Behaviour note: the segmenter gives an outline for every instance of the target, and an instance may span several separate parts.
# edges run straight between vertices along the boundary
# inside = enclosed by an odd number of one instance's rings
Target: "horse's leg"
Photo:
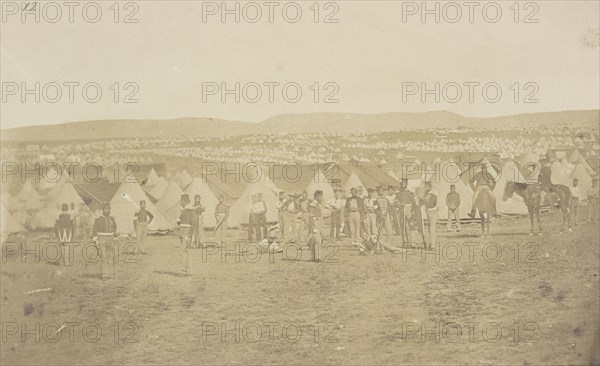
[[[483,236],[485,236],[485,228],[484,213],[481,213],[480,211],[480,216],[481,234]]]

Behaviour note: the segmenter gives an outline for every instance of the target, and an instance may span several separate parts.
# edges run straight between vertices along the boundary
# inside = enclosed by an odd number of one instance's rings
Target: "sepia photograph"
[[[600,0],[538,0],[454,1],[350,0],[240,1],[165,0],[25,1],[0,0],[0,158],[1,162],[0,365],[366,365],[600,365]]]

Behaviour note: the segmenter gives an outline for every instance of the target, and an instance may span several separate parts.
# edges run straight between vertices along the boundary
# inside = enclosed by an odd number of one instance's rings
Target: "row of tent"
[[[442,162],[444,177],[432,169],[427,172],[386,172],[375,166],[341,166],[336,164],[324,165],[316,169],[305,168],[312,174],[304,174],[294,181],[282,178],[282,172],[275,170],[271,180],[267,174],[260,174],[257,179],[249,183],[240,182],[228,184],[214,180],[192,177],[185,168],[173,176],[168,173],[161,177],[152,167],[141,184],[132,182],[116,183],[93,183],[71,184],[67,175],[63,175],[54,184],[40,183],[37,191],[30,182],[26,181],[14,198],[4,191],[2,195],[2,231],[23,231],[25,226],[36,230],[52,227],[61,205],[65,203],[74,206],[75,213],[93,216],[99,215],[102,202],[110,202],[120,233],[129,234],[133,232],[133,214],[139,207],[139,200],[147,201],[147,209],[156,216],[148,229],[160,233],[174,228],[179,215],[181,194],[188,193],[191,199],[199,194],[205,207],[204,223],[206,227],[213,227],[215,223],[213,212],[218,202],[217,195],[223,194],[231,205],[229,226],[237,226],[248,223],[248,208],[253,194],[261,192],[267,205],[267,221],[277,221],[278,191],[297,192],[306,190],[310,198],[317,189],[323,191],[325,203],[334,196],[334,187],[348,191],[354,187],[363,187],[363,192],[380,185],[399,185],[399,176],[408,178],[409,189],[415,190],[425,181],[431,181],[437,193],[441,219],[447,219],[446,195],[452,182],[461,197],[461,216],[465,217],[470,208],[473,193],[468,183],[468,176],[459,165],[451,161]],[[507,214],[526,214],[527,210],[521,198],[515,195],[506,201],[501,200],[506,183],[510,181],[525,183],[537,180],[537,170],[523,172],[525,163],[536,160],[537,156],[523,156],[521,162],[506,161],[499,172],[490,168],[489,173],[498,177],[495,190],[499,212]],[[579,178],[581,190],[584,194],[591,188],[593,171],[581,155],[574,164],[565,159],[552,163],[552,183],[570,185],[573,178]]]

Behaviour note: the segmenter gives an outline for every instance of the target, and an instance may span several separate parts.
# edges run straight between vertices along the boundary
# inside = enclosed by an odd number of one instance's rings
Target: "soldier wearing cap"
[[[392,231],[391,222],[388,210],[389,210],[390,203],[385,194],[386,188],[383,186],[379,186],[377,192],[378,190],[378,196],[375,200],[375,203],[377,215],[378,227],[386,229],[385,230],[387,240],[388,242],[392,235]]]
[[[202,204],[200,195],[194,195],[194,218],[193,222],[192,233],[193,243],[195,247],[200,247],[204,239],[203,236],[204,232],[204,228],[203,217],[205,211],[205,207]]]
[[[409,236],[410,226],[410,222],[413,216],[413,210],[416,206],[416,203],[414,195],[411,191],[408,190],[408,179],[404,178],[401,181],[400,191],[397,195],[397,199],[399,203],[400,212],[399,213],[399,227],[400,235],[402,238],[403,244],[410,242]]]
[[[398,220],[399,204],[396,194],[396,188],[393,186],[388,186],[388,194],[386,197],[390,204],[388,211],[393,231],[397,235],[399,235],[399,218]]]
[[[495,179],[488,173],[488,164],[485,160],[480,163],[480,169],[469,181],[470,185],[474,192],[472,207],[472,211],[468,213],[469,218],[474,218],[476,213],[476,208],[477,200],[481,192],[488,191],[494,199],[493,204],[493,211],[490,215],[496,216],[496,206],[495,197],[493,191],[496,185]]]
[[[309,213],[311,224],[312,232],[308,242],[308,245],[311,249],[312,260],[315,262],[320,262],[320,253],[322,245],[322,230],[323,226],[322,217],[322,204],[323,192],[320,190],[316,190],[314,194],[314,199],[310,201],[309,208]]]
[[[188,194],[182,194],[180,201],[180,215],[177,221],[179,227],[180,247],[180,252],[179,256],[180,260],[181,271],[187,276],[190,272],[189,257],[189,250],[191,243],[191,233],[194,217],[194,209],[192,205]]]
[[[436,240],[437,236],[436,231],[436,225],[438,221],[437,193],[433,189],[431,180],[424,183],[424,188],[422,194],[419,198],[419,204],[424,206],[428,220],[428,227],[429,231],[430,243],[428,247],[427,247],[424,236],[424,233],[422,233],[423,243],[423,248],[431,250],[436,247]]]
[[[214,230],[216,239],[218,243],[223,243],[227,235],[227,222],[229,215],[230,205],[224,202],[224,195],[219,195],[218,199],[218,203],[215,209],[214,213],[216,221]]]
[[[460,223],[460,202],[461,204],[460,196],[456,190],[455,184],[450,184],[450,191],[446,197],[446,204],[448,208],[447,231],[452,231],[452,226],[453,218],[456,222],[457,232],[460,232],[461,228]]]
[[[55,234],[58,241],[60,244],[72,242],[71,241],[73,237],[74,228],[74,224],[70,214],[68,212],[69,208],[68,204],[61,204],[61,213],[59,214],[55,223]]]
[[[358,192],[356,188],[351,188],[351,196],[346,201],[345,209],[347,214],[347,219],[349,223],[350,235],[353,245],[359,245],[361,240],[361,223],[364,217],[364,203],[363,199],[358,196]]]
[[[309,213],[309,207],[310,201],[308,198],[308,193],[305,191],[303,191],[298,199],[298,203],[300,208],[300,217],[301,229],[298,231],[302,232],[302,235],[306,235],[305,238],[307,241],[312,232],[311,220]],[[300,232],[299,235],[300,237]]]
[[[290,235],[290,241],[293,242],[300,239],[299,234],[298,226],[298,222],[300,218],[301,209],[301,205],[299,201],[298,196],[290,194],[287,202],[286,209],[284,217],[285,221],[285,227],[287,231]]]
[[[278,213],[278,223],[281,228],[282,236],[285,240],[287,226],[286,219],[286,212],[288,201],[288,197],[284,191],[280,191],[278,195],[278,200],[276,206]]]
[[[365,231],[367,235],[377,235],[377,221],[376,208],[374,196],[374,189],[370,188],[367,191],[367,196],[364,200],[365,213],[364,218],[364,223]]]
[[[258,196],[255,192],[251,197],[251,203],[249,207],[249,217],[248,236],[248,240],[253,240],[253,237],[255,234],[256,240],[260,241],[262,238],[262,230],[260,222],[260,217],[262,210],[263,205],[258,200]]]
[[[153,214],[146,210],[146,204],[145,200],[140,200],[140,209],[134,213],[134,217],[133,222],[136,234],[136,238],[137,244],[139,250],[142,254],[146,254],[145,247],[145,241],[147,234],[147,230],[148,226],[154,218]]]
[[[104,203],[102,210],[102,215],[95,220],[92,232],[92,239],[96,244],[99,250],[101,258],[100,276],[104,279],[109,277],[111,273],[115,276],[114,249],[115,251],[114,245],[117,234],[117,225],[115,219],[111,215],[111,207],[109,203]]]
[[[267,225],[267,207],[266,203],[263,198],[263,193],[258,191],[257,196],[257,201],[260,206],[260,212],[258,218],[258,222],[261,233],[264,237],[266,237],[268,228]]]
[[[540,171],[538,175],[538,185],[537,187],[539,192],[540,202],[540,206],[544,205],[546,195],[552,191],[553,185],[551,179],[551,173],[552,173],[550,161],[546,158],[542,158],[540,161]],[[535,162],[527,162],[526,165],[532,164],[533,167]]]
[[[334,191],[335,196],[328,201],[327,205],[331,212],[330,221],[330,236],[332,239],[339,240],[341,239],[342,213],[342,209],[344,208],[344,201],[341,197],[342,190],[338,188],[335,188]]]

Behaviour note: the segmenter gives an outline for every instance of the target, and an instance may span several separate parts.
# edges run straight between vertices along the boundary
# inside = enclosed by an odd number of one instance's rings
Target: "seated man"
[[[480,169],[471,179],[469,183],[474,192],[472,207],[471,212],[467,214],[470,218],[474,218],[476,213],[476,208],[477,200],[482,192],[486,191],[490,193],[493,198],[493,207],[492,218],[497,214],[496,207],[495,195],[493,193],[496,183],[494,179],[488,172],[486,163],[482,162],[480,165]]]
[[[269,252],[276,253],[283,252],[283,249],[279,247],[278,243],[275,240],[277,237],[279,231],[279,227],[275,226],[269,229],[267,233],[267,237],[260,242],[259,244],[263,253]]]
[[[376,251],[380,251],[383,249],[395,254],[397,253],[406,252],[406,250],[402,248],[392,246],[382,240],[376,235],[369,235],[363,232],[362,237],[363,241],[359,245],[359,251],[360,255],[371,255]]]
[[[551,179],[551,166],[549,161],[545,158],[540,160],[540,166],[541,164],[540,172],[538,175],[538,184],[536,188],[536,193],[539,193],[539,202],[540,206],[544,206],[545,199],[548,193],[552,192],[553,185]]]

